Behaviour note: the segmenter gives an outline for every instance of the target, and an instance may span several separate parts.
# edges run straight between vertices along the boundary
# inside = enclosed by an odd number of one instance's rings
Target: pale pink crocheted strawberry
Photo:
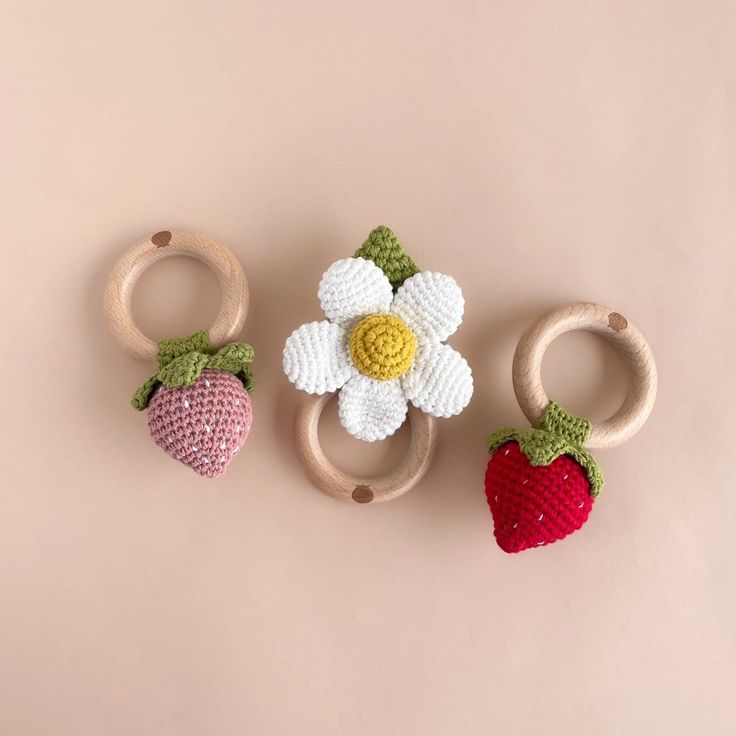
[[[245,343],[233,343],[217,350],[210,345],[206,332],[199,332],[186,338],[161,341],[157,355],[160,370],[140,387],[132,399],[133,406],[140,411],[148,407],[148,426],[155,443],[173,457],[203,476],[216,477],[222,474],[245,443],[252,424],[252,407],[248,392],[252,387],[252,374],[250,367],[253,357],[253,348]]]

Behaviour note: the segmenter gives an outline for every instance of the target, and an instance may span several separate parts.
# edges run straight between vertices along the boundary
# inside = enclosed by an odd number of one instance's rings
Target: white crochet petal
[[[393,292],[390,282],[382,270],[371,261],[360,258],[346,258],[333,263],[323,276],[319,285],[318,295],[323,311],[329,320],[343,324],[357,318],[376,313],[387,312],[392,302]]]
[[[340,422],[350,434],[357,438],[370,442],[383,439],[393,434],[404,422],[407,412],[407,403],[399,379],[388,381],[378,381],[359,374],[349,380],[343,387],[339,394],[338,407]]]
[[[392,305],[391,311],[405,321],[415,334],[420,342],[442,342],[455,332],[461,323],[464,310],[464,299],[460,288],[452,277],[443,274],[423,271],[407,279],[397,291]]]
[[[468,404],[473,393],[473,381],[471,369],[465,359],[456,351],[448,345],[434,343],[418,347],[414,365],[400,378],[407,399],[418,408],[436,417],[447,417],[459,414]]]
[[[350,377],[357,372],[350,359],[346,342],[347,338],[344,328],[326,321],[305,324],[296,329],[286,341],[283,353],[283,369],[288,378],[296,387],[309,393],[322,394],[340,389]]]

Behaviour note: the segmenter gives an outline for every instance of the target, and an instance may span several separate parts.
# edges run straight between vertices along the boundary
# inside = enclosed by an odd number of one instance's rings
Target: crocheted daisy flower
[[[322,394],[339,390],[338,410],[341,423],[351,435],[366,441],[381,440],[393,434],[405,420],[409,401],[419,409],[437,417],[449,417],[460,413],[469,402],[473,392],[472,374],[466,359],[444,342],[461,324],[464,307],[463,294],[451,276],[430,272],[419,272],[405,279],[395,293],[386,273],[371,260],[356,257],[338,260],[325,272],[317,293],[327,320],[301,325],[286,341],[283,356],[283,371],[296,387],[309,393]]]

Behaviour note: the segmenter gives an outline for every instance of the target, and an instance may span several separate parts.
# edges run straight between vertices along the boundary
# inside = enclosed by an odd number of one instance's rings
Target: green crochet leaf
[[[248,392],[252,391],[254,382],[252,370],[250,364],[254,358],[254,349],[248,343],[231,343],[218,350],[210,345],[207,331],[201,331],[184,338],[163,340],[159,344],[157,354],[159,365],[159,371],[147,380],[135,393],[131,400],[132,407],[140,411],[146,408],[155,390],[161,385],[168,388],[193,384],[205,368],[225,371],[231,373],[241,380]]]
[[[190,352],[173,359],[161,368],[158,374],[158,378],[163,385],[168,388],[180,386],[191,385],[195,382],[207,364],[209,356],[200,352]]]
[[[252,391],[253,385],[253,374],[249,364],[254,360],[254,350],[252,346],[246,343],[232,343],[222,348],[209,358],[207,362],[207,367],[212,369],[225,370],[234,374],[239,377],[244,384],[247,391]]]
[[[245,343],[232,343],[222,348],[209,358],[207,367],[214,369],[224,370],[235,373],[242,369],[243,367],[252,362],[254,355],[253,347]]]
[[[391,229],[382,225],[374,229],[360,248],[356,251],[355,256],[372,261],[384,271],[395,291],[409,278],[419,272],[419,269],[413,260],[406,253]]]
[[[175,359],[191,352],[198,352],[210,355],[215,353],[216,349],[211,346],[208,336],[208,332],[203,330],[183,338],[168,339],[160,340],[156,356],[159,364],[159,368],[162,368]]]
[[[154,375],[146,380],[137,390],[131,399],[131,403],[134,408],[139,411],[144,410],[147,406],[151,396],[159,384],[160,383],[156,375]]]
[[[521,451],[529,460],[533,466],[546,466],[562,455],[569,455],[584,469],[589,480],[591,497],[596,498],[600,493],[604,484],[602,472],[592,456],[581,447],[590,432],[591,426],[589,421],[571,414],[554,402],[550,402],[536,426],[526,430],[514,428],[502,428],[491,434],[487,439],[487,446],[490,454],[509,441],[517,441]]]

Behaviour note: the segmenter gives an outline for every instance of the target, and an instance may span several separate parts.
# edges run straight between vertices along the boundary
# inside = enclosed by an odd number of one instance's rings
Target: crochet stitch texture
[[[573,458],[584,470],[590,484],[590,492],[594,499],[599,495],[603,487],[603,476],[595,459],[581,447],[590,432],[592,425],[588,420],[572,414],[555,402],[550,401],[537,425],[529,429],[502,428],[493,433],[487,440],[488,450],[492,452],[503,444],[512,439],[517,441],[523,454],[528,458],[534,466],[547,466],[559,457],[566,454]]]
[[[416,350],[416,340],[412,332],[400,318],[390,314],[377,314],[363,318],[353,330],[350,337],[350,355],[357,369],[364,375],[381,381],[390,380],[404,374],[412,365]]]
[[[252,419],[251,401],[240,380],[230,373],[224,371],[207,369],[190,385],[157,391],[150,402],[148,413],[148,427],[154,442],[168,454],[201,475],[212,478],[223,474],[232,460],[243,446],[251,429]]]
[[[418,408],[435,416],[448,417],[460,413],[472,397],[473,381],[470,367],[458,352],[443,342],[461,325],[464,303],[461,290],[452,278],[443,274],[419,271],[388,228],[381,226],[373,231],[354,257],[334,262],[322,277],[317,293],[327,320],[301,325],[286,341],[283,356],[283,370],[296,387],[311,393],[339,391],[338,410],[340,421],[351,435],[367,441],[379,440],[393,434],[406,418],[408,400]]]
[[[604,480],[594,459],[581,447],[592,429],[589,421],[571,414],[554,402],[550,402],[537,425],[526,431],[507,428],[499,430],[489,437],[488,443],[491,454],[485,477],[486,496],[494,521],[494,534],[499,545],[505,552],[516,552],[533,547],[543,546],[560,540],[581,527],[588,518],[595,497],[600,491]]]
[[[386,275],[395,292],[407,279],[420,271],[412,259],[406,253],[391,229],[382,225],[374,229],[360,248],[355,252],[355,257],[373,261]]]
[[[201,475],[212,478],[223,474],[246,440],[252,423],[251,401],[247,389],[252,388],[253,377],[250,365],[253,359],[253,348],[245,343],[232,343],[218,350],[210,345],[207,333],[202,331],[184,338],[160,341],[157,353],[159,370],[136,391],[131,403],[138,410],[148,409],[148,427],[154,442],[171,456]]]

